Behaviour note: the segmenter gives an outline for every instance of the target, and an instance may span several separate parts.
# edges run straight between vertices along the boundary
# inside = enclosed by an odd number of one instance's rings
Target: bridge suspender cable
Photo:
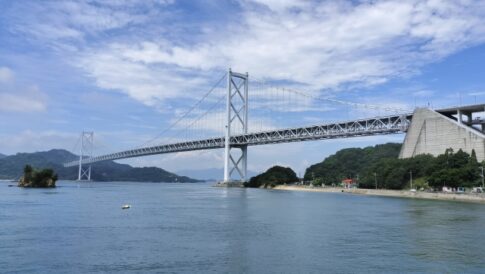
[[[225,73],[224,74],[208,92],[204,94],[204,96],[200,99],[190,108],[174,122],[171,124],[159,134],[153,138],[144,143],[137,147],[137,148],[146,146],[148,144],[159,138],[165,134],[167,132],[173,128],[181,121],[185,118],[198,106],[214,91],[227,76]]]
[[[189,124],[184,128],[183,127],[182,131],[187,129],[194,125],[195,123],[199,121],[211,111],[220,103],[226,98],[226,95],[225,95],[221,97],[216,101],[216,102],[203,113],[195,119]]]
[[[325,98],[310,95],[303,92],[292,89],[286,89],[289,91],[306,97],[311,98],[316,100],[325,101],[342,104],[357,107],[372,109],[380,110],[391,111],[398,113],[406,112],[410,112],[410,110],[408,109],[398,108],[386,107],[382,106],[359,103],[358,103],[347,101],[337,99]]]
[[[72,147],[71,152],[76,153],[77,153],[77,149],[79,144],[80,144],[81,138],[83,136],[79,135],[79,137],[78,137],[76,142],[74,146]]]
[[[383,106],[367,104],[359,103],[348,101],[338,99],[326,98],[315,96],[303,91],[294,89],[284,88],[277,87],[273,85],[269,84],[264,80],[253,80],[253,82],[259,82],[260,84],[268,86],[270,88],[278,89],[279,90],[286,91],[316,100],[329,102],[352,106],[355,107],[371,109],[388,111],[392,111],[397,113],[408,112],[413,112],[408,109],[388,107],[389,106]]]

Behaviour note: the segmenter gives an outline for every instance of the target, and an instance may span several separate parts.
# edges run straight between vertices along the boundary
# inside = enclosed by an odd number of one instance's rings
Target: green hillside
[[[383,159],[397,159],[402,144],[394,143],[386,143],[388,144],[377,145],[373,147],[359,148],[350,148],[341,150],[325,159],[320,163],[310,166],[306,171],[304,177],[305,181],[309,181],[315,178],[323,179],[323,183],[327,184],[340,183],[342,179],[349,178],[356,178],[367,167],[373,163]]]
[[[429,155],[418,155],[412,158],[398,159],[401,144],[389,143],[372,147],[343,149],[328,157],[320,163],[310,166],[305,173],[305,181],[312,181],[317,184],[322,183],[326,185],[338,184],[344,179],[350,178],[356,180],[360,188],[374,188],[397,189],[410,188],[411,174],[414,182],[413,188],[430,188],[439,189],[444,186],[453,187],[472,187],[481,185],[480,178],[480,167],[485,164],[477,162],[475,151],[469,154],[461,150],[455,152],[451,149],[447,149],[444,153],[436,157]]]
[[[283,184],[294,183],[298,181],[296,174],[291,168],[278,166],[273,166],[263,173],[258,175],[251,178],[249,182],[245,183],[245,187],[262,187],[260,186],[269,187],[273,187],[276,185]]]
[[[24,153],[20,153],[2,158],[0,158],[0,179],[18,179],[23,173],[24,166],[28,164],[35,168],[49,168],[54,170],[58,175],[61,180],[76,180],[79,172],[77,167],[64,168],[62,164],[69,161],[78,160],[77,156],[65,150],[59,149],[54,149],[46,152]],[[185,176],[179,176],[159,168],[154,167],[146,168],[135,168],[125,164],[121,164],[110,161],[105,161],[94,164],[92,170],[91,179],[95,181],[128,181],[151,182],[196,182],[198,181]]]

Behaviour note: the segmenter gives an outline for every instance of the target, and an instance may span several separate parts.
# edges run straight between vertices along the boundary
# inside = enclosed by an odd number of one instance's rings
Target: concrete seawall
[[[443,200],[450,201],[471,202],[476,203],[485,203],[485,194],[478,194],[468,193],[464,194],[448,193],[444,193],[438,192],[434,193],[428,192],[414,192],[402,190],[392,190],[358,189],[329,188],[312,187],[302,186],[290,186],[280,185],[273,188],[275,190],[300,191],[315,192],[338,193],[345,193],[365,195],[408,198],[423,199]]]

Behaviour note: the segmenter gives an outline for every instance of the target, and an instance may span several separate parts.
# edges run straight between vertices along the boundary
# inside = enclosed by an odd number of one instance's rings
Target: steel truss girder
[[[405,133],[409,127],[411,116],[409,113],[402,115],[396,115],[336,123],[319,125],[297,128],[292,128],[269,131],[258,132],[232,136],[230,139],[231,148],[235,148],[258,145],[283,143],[315,140],[345,138],[365,136]],[[129,150],[110,154],[82,159],[82,164],[91,164],[97,162],[109,160],[116,160],[150,155],[181,152],[186,151],[214,149],[225,148],[225,137],[207,139],[176,143]],[[65,167],[75,166],[79,164],[77,160],[64,164]]]

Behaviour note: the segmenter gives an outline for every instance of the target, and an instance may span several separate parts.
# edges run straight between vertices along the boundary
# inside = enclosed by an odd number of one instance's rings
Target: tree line
[[[419,155],[412,158],[398,159],[401,144],[391,143],[372,147],[344,149],[329,157],[323,161],[308,168],[305,173],[304,180],[311,181],[316,184],[337,185],[344,179],[353,179],[358,182],[359,188],[375,188],[396,189],[410,188],[411,176],[413,180],[413,188],[434,188],[438,189],[444,186],[453,187],[471,187],[481,185],[481,168],[484,163],[478,163],[475,151],[469,154],[461,150],[455,151],[448,149],[442,154],[436,157],[431,155]]]

